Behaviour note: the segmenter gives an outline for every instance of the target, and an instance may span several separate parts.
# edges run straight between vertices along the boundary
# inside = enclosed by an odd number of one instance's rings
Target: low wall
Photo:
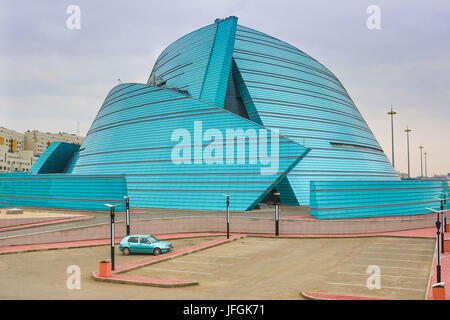
[[[77,175],[55,174],[40,174],[36,175],[27,173],[7,173],[5,174],[0,174],[0,207],[35,207],[68,209],[87,210],[100,210],[105,211],[104,203],[116,203],[120,204],[115,211],[125,211],[124,198],[127,193],[126,178],[122,175]]]
[[[434,218],[415,218],[407,217],[399,219],[349,220],[338,220],[322,221],[309,219],[299,220],[301,219],[291,220],[286,219],[280,220],[280,234],[324,235],[335,234],[343,235],[348,234],[376,233],[430,227],[434,227]],[[163,218],[144,220],[132,220],[131,229],[132,234],[155,234],[209,232],[226,232],[226,217],[213,217],[197,216],[195,217]],[[32,233],[22,236],[16,236],[2,239],[0,232],[0,246],[47,243],[58,242],[103,239],[110,237],[110,227],[109,223],[98,225],[74,228],[66,228],[62,225],[61,230],[42,233]],[[274,220],[265,218],[250,218],[232,217],[230,221],[230,233],[274,234],[275,229]],[[118,222],[115,229],[117,237],[123,237],[125,233],[125,222]]]
[[[436,199],[449,192],[449,185],[448,181],[416,181],[408,180],[406,181],[311,181],[310,186],[310,214],[319,219],[338,219],[351,218],[378,217],[416,215],[425,214],[432,212],[426,208],[440,209],[440,201]]]

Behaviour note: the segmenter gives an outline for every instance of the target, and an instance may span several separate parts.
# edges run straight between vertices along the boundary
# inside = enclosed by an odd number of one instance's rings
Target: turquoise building
[[[214,23],[192,32],[175,41],[164,50],[157,59],[146,83],[123,83],[111,89],[99,110],[80,148],[63,145],[54,145],[43,154],[31,171],[34,175],[61,175],[78,177],[99,175],[102,187],[107,177],[115,179],[115,194],[131,196],[133,207],[224,210],[225,195],[231,195],[231,210],[252,210],[275,190],[280,193],[282,205],[312,205],[312,213],[321,218],[347,216],[342,204],[329,202],[333,183],[340,183],[339,196],[343,199],[348,195],[342,193],[342,184],[353,182],[352,189],[358,189],[361,182],[384,186],[401,182],[375,137],[342,84],[332,72],[315,59],[292,45],[256,30],[239,25],[236,16],[223,19],[216,19]],[[356,212],[354,216],[390,215],[385,204],[376,204],[384,208],[380,214],[366,208],[362,215]],[[351,199],[351,210],[362,207],[358,199]],[[396,210],[395,215],[410,214],[416,212]],[[433,187],[439,196],[441,185]],[[322,204],[334,205],[323,209]]]
[[[237,209],[250,210],[275,188],[281,195],[281,203],[293,205],[309,205],[309,184],[311,180],[399,180],[376,139],[339,80],[326,68],[313,58],[291,45],[258,31],[238,25],[236,16],[225,19],[218,19],[212,24],[188,34],[168,46],[157,59],[146,84],[122,84],[111,90],[94,120],[72,169],[74,174],[114,173],[127,175],[129,193],[137,205],[168,208],[213,209],[222,208],[224,201],[222,194],[234,194],[232,204]],[[193,164],[175,165],[170,159],[170,152],[175,144],[170,139],[172,132],[180,127],[192,132],[195,121],[201,121],[204,129],[237,129],[262,128],[280,134],[279,152],[280,164],[278,172],[272,175],[260,175],[260,164]],[[253,142],[246,139],[247,153]],[[203,139],[202,145],[211,142]]]

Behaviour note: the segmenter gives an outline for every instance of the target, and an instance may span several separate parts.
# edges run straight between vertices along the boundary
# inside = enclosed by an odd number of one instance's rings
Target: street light
[[[393,116],[398,113],[394,111],[393,112],[393,108],[391,104],[391,112],[390,110],[387,114],[391,116],[391,127],[392,145],[392,165],[395,170],[395,165],[394,148],[394,137],[393,120]]]
[[[223,194],[225,195],[222,195],[226,197],[227,219],[227,239],[229,239],[229,233],[230,227],[229,229],[230,219],[230,203],[229,199],[232,195]]]
[[[450,231],[447,228],[447,200],[450,200],[448,197],[450,196],[450,194],[447,194],[445,198],[444,199],[444,208],[445,212],[444,213],[444,217],[445,231],[448,232]]]
[[[428,177],[427,172],[427,154],[429,153],[425,152],[424,153],[425,167],[425,177]]]
[[[129,236],[130,234],[130,212],[129,201],[130,197],[128,196],[124,196],[124,198],[126,202],[126,235]]]
[[[113,204],[103,204],[106,206],[110,208],[111,228],[111,260],[112,270],[115,270],[114,255],[115,241],[115,220],[114,222],[115,214],[115,207],[119,205],[120,204],[111,205]]]
[[[442,252],[444,252],[444,227],[445,227],[444,223],[442,223],[441,236],[441,244]],[[439,198],[438,198],[440,201],[440,212],[442,212],[442,222],[444,222],[444,200]],[[437,214],[440,215],[440,213]],[[438,219],[439,221],[439,218]]]
[[[278,236],[279,236],[279,197],[280,193],[276,192],[274,192],[274,196],[275,214],[275,235]]]
[[[436,228],[436,237],[437,257],[437,262],[436,266],[437,282],[440,283],[441,281],[441,256],[440,258],[441,247],[439,242],[441,237],[440,236],[440,229],[441,225],[440,218],[440,213],[444,211],[440,211],[429,208],[427,208],[427,209],[437,213]]]
[[[421,165],[421,177],[423,177],[423,169],[422,156],[422,152],[424,147],[421,145],[418,147],[420,148],[421,162],[420,161]]]
[[[437,198],[435,199],[440,200],[440,209],[442,213],[442,231],[441,238],[442,244],[441,242],[442,252],[444,252],[444,235],[446,231],[447,219],[447,200],[450,200],[447,196],[448,195],[444,194],[444,198]]]
[[[441,282],[441,262],[439,241],[440,235],[440,227],[441,223],[439,219],[440,214],[438,212],[437,217],[436,225],[437,233],[436,231],[437,245],[437,281],[438,283]]]
[[[407,151],[408,167],[408,178],[411,178],[410,173],[410,155],[409,138],[409,134],[412,130],[408,128],[408,125],[407,128],[405,131],[407,134]]]

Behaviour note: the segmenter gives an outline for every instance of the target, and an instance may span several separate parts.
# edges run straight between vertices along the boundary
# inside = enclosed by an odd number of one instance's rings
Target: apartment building
[[[2,145],[7,147],[8,151],[15,153],[19,151],[24,150],[24,134],[17,132],[13,130],[7,129],[3,127],[0,127],[0,146]]]
[[[63,142],[81,145],[84,138],[71,134],[62,132],[56,133],[45,133],[34,130],[32,131],[28,131],[24,133],[24,149],[33,151],[35,155],[40,156],[52,142]]]

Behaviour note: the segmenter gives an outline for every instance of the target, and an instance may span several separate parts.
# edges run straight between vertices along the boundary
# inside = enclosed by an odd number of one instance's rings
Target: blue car
[[[151,235],[130,235],[125,237],[121,240],[119,249],[124,255],[128,255],[132,253],[152,253],[153,255],[157,255],[171,251],[173,249],[173,245],[170,242],[162,241]]]

